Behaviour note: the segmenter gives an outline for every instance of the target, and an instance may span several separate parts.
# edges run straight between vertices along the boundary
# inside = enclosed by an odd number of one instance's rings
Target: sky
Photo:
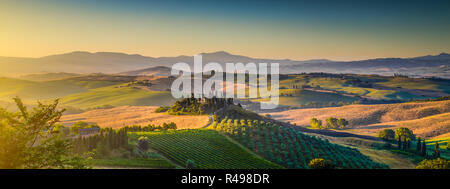
[[[359,1],[328,1],[324,0],[308,1],[249,1],[229,0],[225,1],[185,0],[144,1],[130,0],[126,1],[106,0],[91,1],[85,0],[0,0],[0,56],[27,57],[39,57],[76,51],[103,52],[118,52],[155,57],[189,55],[205,52],[226,51],[230,53],[259,58],[268,58],[302,60],[315,59],[348,60],[388,57],[412,57],[445,52],[450,53],[450,1],[385,1],[381,0]]]

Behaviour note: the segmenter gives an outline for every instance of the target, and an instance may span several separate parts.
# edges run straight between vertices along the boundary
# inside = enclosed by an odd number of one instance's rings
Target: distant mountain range
[[[156,70],[148,68],[157,67],[165,73],[167,69],[163,70],[160,66],[169,67],[178,62],[184,62],[193,65],[193,56],[162,57],[156,58],[133,54],[102,52],[93,53],[87,52],[77,51],[65,54],[54,55],[38,58],[0,57],[0,74],[5,75],[50,72],[91,73],[118,73],[134,75],[149,74]],[[444,53],[435,56],[431,55],[412,58],[383,58],[355,61],[332,61],[323,59],[300,61],[285,59],[261,59],[238,55],[235,55],[222,51],[210,53],[201,53],[203,56],[203,63],[214,62],[222,64],[229,62],[235,63],[239,62],[244,63],[252,62],[257,63],[280,63],[280,73],[287,73],[316,72],[371,74],[390,75],[394,73],[400,73],[416,77],[420,77],[425,76],[429,77],[433,76],[437,77],[450,78],[450,54]]]

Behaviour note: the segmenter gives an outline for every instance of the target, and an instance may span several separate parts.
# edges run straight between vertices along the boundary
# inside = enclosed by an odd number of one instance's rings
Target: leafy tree
[[[138,140],[138,147],[143,151],[147,151],[149,148],[149,142],[147,137],[143,136],[141,136]]]
[[[399,127],[401,128],[396,129],[395,134],[395,138],[398,139],[400,138],[402,140],[410,141],[415,139],[415,137],[413,133],[410,129],[403,127]]]
[[[81,158],[75,158],[70,156],[71,142],[53,134],[51,130],[59,120],[64,110],[57,109],[58,100],[46,105],[39,102],[37,106],[30,111],[27,108],[17,96],[14,100],[19,110],[17,113],[10,113],[3,109],[0,109],[0,168],[77,168],[85,168],[84,163]]]
[[[313,128],[317,128],[318,129],[322,128],[322,121],[317,119],[318,118],[311,118],[310,122],[310,126]]]
[[[79,134],[79,132],[80,130],[89,126],[89,123],[81,121],[79,121],[75,123],[70,127],[70,132],[74,134]]]
[[[349,123],[346,119],[342,118],[340,118],[337,120],[337,124],[339,128],[343,129],[347,128],[346,127]]]
[[[338,119],[333,117],[329,117],[331,118],[327,118],[326,121],[326,128],[328,129],[333,128],[337,128],[339,127],[338,123]]]
[[[195,163],[196,162],[190,159],[189,158],[186,162],[186,169],[196,169],[197,167]]]
[[[450,169],[450,160],[448,160],[441,158],[438,158],[434,159],[430,159],[432,160],[426,159],[419,163],[416,169]]]
[[[393,141],[395,138],[395,134],[394,130],[390,129],[385,129],[383,130],[378,133],[378,137],[386,141]]]
[[[323,159],[324,158],[314,158],[316,159],[312,159],[309,163],[308,166],[312,169],[331,169],[335,168],[334,164],[331,161]]]

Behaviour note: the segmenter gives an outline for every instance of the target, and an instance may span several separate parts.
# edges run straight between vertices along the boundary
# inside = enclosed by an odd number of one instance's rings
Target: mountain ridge
[[[437,55],[429,55],[407,58],[378,58],[354,61],[335,61],[324,59],[300,60],[256,58],[232,54],[225,51],[217,51],[206,53],[200,53],[203,57],[203,63],[212,62],[216,62],[224,66],[227,63],[280,63],[280,73],[320,72],[341,73],[359,73],[368,74],[391,75],[394,73],[406,73],[417,77],[432,76],[450,78],[450,71],[446,69],[438,69],[443,66],[450,66],[450,54],[444,52]],[[108,74],[128,72],[160,66],[169,67],[178,62],[184,62],[193,67],[193,56],[182,55],[174,57],[151,57],[138,54],[129,54],[118,52],[103,52],[73,51],[73,52],[51,55],[37,58],[15,57],[0,57],[0,74],[30,73],[49,72],[93,73],[104,73]]]

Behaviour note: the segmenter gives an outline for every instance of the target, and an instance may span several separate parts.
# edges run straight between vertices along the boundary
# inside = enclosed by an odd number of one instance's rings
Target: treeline
[[[398,150],[413,152],[426,158],[432,158],[432,159],[441,157],[440,156],[440,149],[439,144],[437,141],[435,144],[433,154],[429,155],[427,152],[427,148],[426,141],[425,139],[418,138],[416,139],[415,135],[414,135],[412,130],[409,129],[404,127],[400,127],[395,130],[395,131],[391,129],[385,129],[378,133],[378,137],[384,140],[392,143],[396,143],[397,145]],[[412,144],[413,140],[416,144],[415,149],[414,151]],[[389,142],[386,146],[386,147],[391,148],[391,146]]]
[[[224,107],[225,106],[230,105],[234,103],[232,98],[219,98],[215,97],[209,98],[195,98],[193,93],[190,98],[183,98],[175,102],[171,107],[167,108],[162,107],[156,110],[156,112],[162,112],[166,111],[171,115],[182,115],[186,114],[191,115],[198,115],[215,112],[215,111]]]
[[[177,127],[175,123],[173,122],[169,122],[171,123],[164,123],[161,125],[156,125],[152,124],[147,126],[141,127],[143,126],[128,126],[120,128],[119,131],[130,132],[142,132],[159,131],[163,131],[171,129],[177,129]]]
[[[94,155],[94,157],[105,157],[111,154],[115,150],[120,149],[127,150],[129,149],[127,132],[124,130],[114,130],[110,128],[101,129],[99,134],[86,137],[79,136],[78,138],[72,139],[72,143],[74,147],[73,149],[73,153],[83,155],[87,152],[92,152]]]
[[[310,121],[310,125],[312,128],[319,129],[344,129],[348,126],[349,122],[346,119],[342,118],[337,119],[339,118],[329,117],[331,118],[327,118],[324,125],[322,124],[322,120],[320,120],[316,118],[312,118]]]

